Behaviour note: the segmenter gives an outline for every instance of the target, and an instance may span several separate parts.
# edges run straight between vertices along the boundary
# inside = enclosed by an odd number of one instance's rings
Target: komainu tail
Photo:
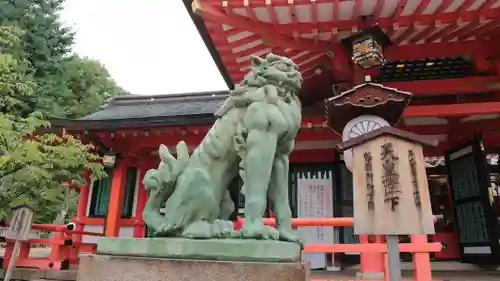
[[[173,194],[178,176],[180,175],[189,162],[189,155],[188,148],[185,142],[181,141],[176,145],[177,159],[171,154],[165,145],[160,145],[159,150],[159,156],[161,161],[157,169],[151,169],[147,171],[143,179],[143,184],[149,195],[143,214],[143,218],[147,225],[154,229],[155,231],[164,223],[165,219],[160,210],[171,195]]]

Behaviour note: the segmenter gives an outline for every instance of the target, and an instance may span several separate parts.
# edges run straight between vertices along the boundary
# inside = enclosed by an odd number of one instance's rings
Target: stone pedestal
[[[102,238],[98,244],[97,254],[80,258],[77,281],[240,281],[309,281],[309,265],[301,263],[300,257],[301,250],[299,244],[278,241],[260,240],[226,239],[217,239],[197,240],[181,238]]]
[[[195,260],[184,260],[152,258],[95,255],[91,256],[81,257],[77,277],[77,281],[241,281],[309,281],[309,267],[298,262],[247,262],[225,261]]]

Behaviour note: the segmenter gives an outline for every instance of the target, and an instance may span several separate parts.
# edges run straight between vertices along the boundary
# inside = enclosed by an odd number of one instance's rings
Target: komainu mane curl
[[[252,67],[251,71],[244,77],[243,81],[236,85],[235,89],[230,91],[230,95],[225,101],[219,110],[213,114],[219,118],[226,114],[229,110],[235,107],[240,108],[248,107],[252,102],[264,100],[270,103],[275,104],[278,98],[283,100],[288,103],[294,100],[299,103],[297,93],[303,83],[297,66],[290,59],[272,54],[268,54],[264,60],[258,57],[251,57]],[[274,86],[278,91],[269,91],[264,88],[267,86]]]

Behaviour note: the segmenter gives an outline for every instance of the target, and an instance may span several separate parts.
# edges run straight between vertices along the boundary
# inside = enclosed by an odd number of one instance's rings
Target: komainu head
[[[245,77],[243,81],[238,85],[241,87],[261,87],[268,84],[273,84],[281,88],[285,88],[295,94],[300,90],[303,81],[297,65],[290,59],[270,53],[264,59],[257,57],[251,57],[252,69]]]

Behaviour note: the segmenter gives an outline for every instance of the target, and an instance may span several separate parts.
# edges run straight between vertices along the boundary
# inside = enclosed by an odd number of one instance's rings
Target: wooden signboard
[[[435,234],[427,180],[422,145],[435,145],[435,143],[428,141],[417,135],[390,127],[382,127],[382,128],[350,140],[339,145],[340,150],[353,149],[354,219],[354,230],[356,234],[384,235]]]
[[[30,207],[25,205],[21,205],[12,209],[12,217],[9,224],[9,227],[6,234],[6,239],[12,240],[23,241],[27,241],[31,228],[34,215],[34,211]]]
[[[26,205],[23,205],[12,208],[12,216],[9,223],[9,227],[6,234],[6,239],[15,241],[14,247],[12,253],[6,273],[3,281],[9,281],[12,275],[12,272],[15,267],[16,262],[19,252],[21,244],[21,241],[27,241],[29,238],[29,233],[30,233],[34,216],[34,212],[33,209]]]

